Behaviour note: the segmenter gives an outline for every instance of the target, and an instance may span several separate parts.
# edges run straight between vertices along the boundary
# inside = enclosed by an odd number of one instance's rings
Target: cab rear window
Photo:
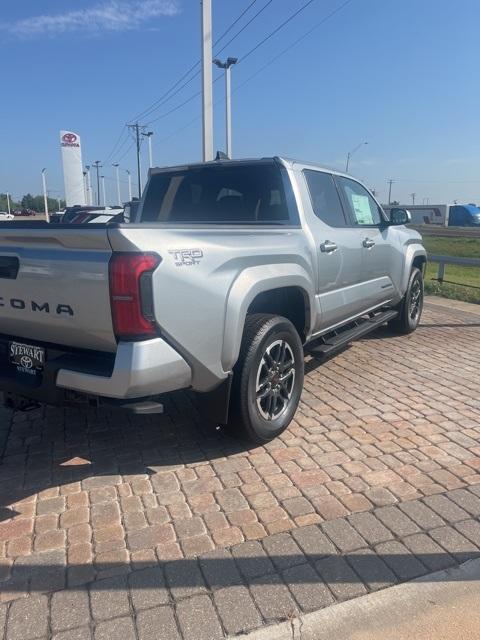
[[[144,201],[141,222],[154,222],[176,224],[280,224],[298,224],[298,215],[293,204],[293,193],[284,168],[272,162],[271,164],[263,163],[243,165],[213,165],[161,172],[151,176]]]

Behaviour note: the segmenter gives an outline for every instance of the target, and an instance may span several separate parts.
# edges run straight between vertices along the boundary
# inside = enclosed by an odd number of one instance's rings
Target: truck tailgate
[[[53,225],[33,226],[12,224],[0,229],[0,333],[20,338],[33,343],[37,341],[112,352],[116,351],[116,342],[113,330],[110,303],[108,270],[111,251],[106,228],[93,227],[76,228]]]

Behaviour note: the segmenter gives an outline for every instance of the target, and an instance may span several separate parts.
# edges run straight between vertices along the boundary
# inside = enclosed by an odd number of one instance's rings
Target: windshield
[[[288,224],[294,222],[291,218],[285,191],[282,166],[272,163],[254,163],[246,165],[213,165],[163,172],[152,175],[147,190],[141,218],[142,222],[222,224]]]

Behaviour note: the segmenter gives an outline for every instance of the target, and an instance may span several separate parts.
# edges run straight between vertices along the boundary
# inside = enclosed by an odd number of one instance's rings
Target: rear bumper
[[[65,369],[59,369],[56,383],[58,387],[84,393],[121,399],[152,396],[183,388],[189,387],[191,383],[191,369],[182,357],[160,337],[151,340],[139,342],[119,342],[112,374],[108,377]]]
[[[27,376],[16,371],[8,362],[8,341],[13,338],[1,336],[0,341],[0,391],[14,394],[48,404],[62,404],[75,394],[82,394],[92,397],[116,400],[128,400],[136,398],[147,398],[178,389],[188,388],[191,384],[191,369],[182,357],[161,338],[138,342],[120,342],[116,354],[97,354],[93,352],[73,351],[62,350],[57,346],[44,345],[47,355],[43,374],[36,376]]]

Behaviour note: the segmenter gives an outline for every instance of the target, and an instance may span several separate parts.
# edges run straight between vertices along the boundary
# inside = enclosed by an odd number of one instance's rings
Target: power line
[[[307,31],[295,40],[289,45],[269,60],[253,74],[250,76],[243,82],[234,88],[233,92],[236,92],[257,76],[281,57],[287,53],[310,35],[317,29],[330,19],[354,0],[347,0],[333,10],[322,19],[314,25]]]
[[[354,0],[347,0],[340,5],[315,24],[307,31],[295,40],[272,58],[244,81],[233,89],[234,94],[268,67],[296,46],[310,35],[321,26]],[[159,142],[161,143],[169,140],[189,127],[197,121],[200,120],[200,116],[197,116],[183,126],[176,130],[171,134],[163,138]],[[223,98],[215,103],[215,105],[223,101]],[[190,96],[192,100],[198,93],[194,96]],[[219,80],[220,76],[215,80]],[[242,59],[245,59],[245,55]]]
[[[309,0],[296,11],[288,18],[258,43],[243,56],[239,59],[239,63],[243,61],[247,58],[255,51],[272,37],[278,33],[283,28],[316,0]]]
[[[214,43],[214,46],[217,46],[219,43],[231,30],[241,19],[257,1],[258,0],[253,0],[246,8],[237,18],[223,33]]]
[[[193,100],[201,94],[200,90],[189,96],[186,100],[172,108],[166,112],[160,115],[147,123],[146,126],[149,126],[157,121],[166,117],[184,106]],[[213,80],[213,84],[217,83],[222,77],[222,73]]]
[[[126,156],[131,150],[135,144],[135,141],[132,141],[130,145],[125,152],[119,159],[118,157],[118,162],[119,162],[125,158]]]
[[[176,95],[199,75],[199,70],[187,80],[183,82],[200,64],[199,59],[161,96],[152,105],[130,120],[133,121],[146,117],[162,106]],[[224,38],[253,6],[258,0],[252,0],[236,19],[231,23],[215,42],[214,47]],[[267,7],[274,0],[268,0],[266,3],[247,23],[222,49],[218,51],[217,55],[247,28]],[[124,133],[127,129],[127,125],[125,124],[115,144],[107,158],[106,163],[112,158],[115,152],[119,153],[120,150],[128,139],[128,135],[119,148],[117,148]],[[192,96],[176,108],[152,121],[153,122],[166,116],[195,98],[198,94]]]
[[[222,48],[215,53],[216,57],[227,48],[246,28],[273,2],[273,0],[268,0],[263,7],[238,31]],[[214,46],[219,42],[217,41]]]
[[[198,71],[190,78],[181,84],[200,64],[200,60],[197,60],[172,86],[153,103],[143,111],[131,120],[143,119],[160,107],[176,95],[199,75],[200,71]],[[247,7],[229,26],[215,42],[214,45],[215,47],[225,36],[241,19],[255,3],[258,0],[253,0]],[[231,42],[274,0],[268,0],[265,6],[258,12],[252,18],[229,42],[226,46]],[[222,48],[218,53],[224,50]]]
[[[301,12],[316,0],[309,0],[291,15],[251,49],[246,54],[239,58],[238,64],[245,59],[263,44],[277,33],[296,17]],[[152,124],[176,111],[190,102],[200,95],[201,90],[190,96],[186,100],[154,119],[148,122],[147,126]],[[321,24],[331,17],[341,8],[353,0],[346,0],[346,2],[339,8],[329,14],[320,24]],[[269,0],[263,8],[265,8],[274,0]],[[214,83],[219,80],[221,76],[218,76],[214,81]],[[280,53],[277,57],[284,54]],[[253,17],[255,18],[259,12]],[[313,31],[313,27],[310,31]]]
[[[123,136],[124,132],[126,132],[126,125],[124,125],[121,130],[120,134],[115,143],[110,153],[107,157],[105,161],[105,163],[109,163],[108,162],[113,156]]]

